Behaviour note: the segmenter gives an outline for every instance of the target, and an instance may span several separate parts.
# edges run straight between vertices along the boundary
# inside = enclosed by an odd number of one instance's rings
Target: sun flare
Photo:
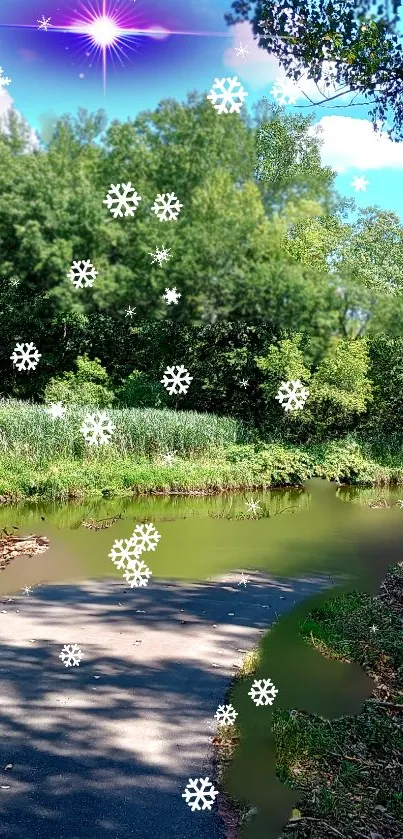
[[[108,47],[115,43],[119,37],[120,30],[113,19],[105,15],[104,16],[98,17],[88,26],[88,34],[92,39],[95,44],[101,47]]]

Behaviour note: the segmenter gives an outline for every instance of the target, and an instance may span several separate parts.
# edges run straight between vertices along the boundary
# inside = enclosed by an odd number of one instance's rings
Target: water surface
[[[302,640],[298,630],[301,619],[314,607],[339,591],[358,589],[376,593],[389,565],[401,558],[403,542],[403,511],[395,506],[388,509],[370,509],[365,503],[381,494],[375,490],[337,490],[336,485],[316,479],[308,482],[303,490],[227,494],[215,497],[189,496],[144,496],[134,499],[110,499],[64,504],[30,504],[0,508],[0,527],[17,527],[22,532],[49,536],[50,548],[46,554],[13,560],[0,576],[0,593],[10,595],[25,586],[34,586],[48,582],[78,581],[109,576],[123,578],[107,556],[115,539],[129,538],[135,523],[146,520],[154,522],[162,537],[156,551],[146,556],[154,579],[167,579],[204,581],[234,570],[261,571],[284,580],[284,597],[293,599],[292,579],[326,577],[330,588],[308,601],[273,626],[261,641],[262,667],[257,676],[272,678],[279,691],[274,707],[299,708],[330,718],[359,712],[363,701],[372,691],[371,681],[358,666],[326,660]],[[258,816],[241,830],[242,839],[276,839],[297,797],[276,780],[274,746],[270,728],[271,707],[256,708],[247,695],[250,684],[239,684],[233,689],[230,700],[238,710],[241,742],[226,778],[227,789],[237,798],[258,809]],[[245,502],[251,498],[259,502],[265,513],[264,519],[245,518]],[[121,516],[111,527],[95,532],[83,527],[82,521],[107,519]],[[400,493],[383,493],[394,504]]]

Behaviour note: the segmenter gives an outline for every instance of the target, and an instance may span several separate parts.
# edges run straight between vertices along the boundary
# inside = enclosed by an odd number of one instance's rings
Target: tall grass
[[[249,435],[241,423],[233,419],[214,415],[164,409],[108,409],[106,413],[116,427],[109,445],[89,446],[80,430],[84,417],[89,413],[95,413],[97,409],[78,406],[68,406],[64,418],[53,419],[44,406],[16,400],[0,400],[0,455],[10,455],[25,460],[34,459],[36,463],[65,458],[92,460],[105,457],[158,454],[168,450],[175,450],[180,455],[208,453],[219,446],[246,441]]]

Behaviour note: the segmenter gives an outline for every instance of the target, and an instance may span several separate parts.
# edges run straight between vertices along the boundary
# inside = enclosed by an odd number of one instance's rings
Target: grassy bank
[[[30,498],[65,499],[70,497],[112,495],[128,495],[141,492],[212,492],[235,489],[252,489],[299,485],[309,477],[318,476],[358,486],[385,486],[389,484],[403,485],[403,458],[391,459],[389,451],[384,463],[373,458],[369,447],[350,439],[306,447],[287,444],[252,441],[253,432],[234,419],[193,412],[146,409],[107,410],[115,428],[110,443],[98,446],[88,445],[79,429],[88,410],[70,406],[64,418],[53,419],[42,406],[16,401],[2,401],[0,405],[0,496],[3,501]],[[170,464],[165,462],[164,456],[168,451],[175,456]]]
[[[302,626],[303,635],[323,654],[340,660],[358,662],[374,680],[374,692],[358,715],[327,721],[303,712],[278,710],[273,713],[273,724],[276,740],[278,775],[282,781],[293,788],[303,790],[294,819],[288,823],[283,833],[284,839],[328,839],[333,836],[345,839],[402,839],[403,829],[403,564],[389,572],[378,597],[373,598],[366,594],[352,593],[336,598],[309,616]]]
[[[336,597],[308,616],[301,626],[303,637],[323,655],[343,661],[359,663],[373,680],[374,688],[372,696],[364,702],[362,711],[354,717],[342,717],[328,721],[314,715],[296,710],[273,709],[272,724],[276,746],[277,775],[284,784],[302,794],[279,839],[402,839],[403,828],[403,562],[390,570],[377,597],[355,592]],[[232,760],[240,735],[236,724],[220,728],[213,740],[216,782],[222,785],[225,773]],[[222,815],[233,839],[239,835],[237,826],[253,818],[257,810],[232,799],[222,788]],[[246,656],[235,681],[252,678],[260,665],[260,653],[258,648]]]

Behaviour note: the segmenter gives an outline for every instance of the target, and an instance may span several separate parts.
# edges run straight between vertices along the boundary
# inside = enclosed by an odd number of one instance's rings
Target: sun
[[[103,48],[112,46],[119,38],[120,32],[121,30],[114,20],[106,15],[102,15],[91,22],[88,27],[87,33],[96,45]]]

